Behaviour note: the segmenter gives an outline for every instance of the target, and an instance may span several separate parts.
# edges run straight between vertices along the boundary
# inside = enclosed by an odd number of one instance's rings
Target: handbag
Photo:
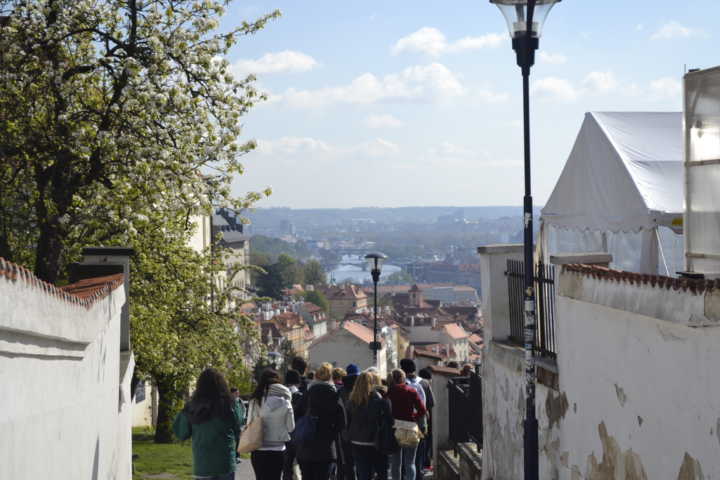
[[[251,405],[251,411],[249,415],[252,419],[248,425],[243,431],[238,442],[237,452],[238,454],[249,453],[256,450],[262,446],[263,442],[263,438],[262,419],[259,413],[253,416],[256,409],[256,402],[254,401]]]
[[[291,435],[291,440],[296,446],[315,438],[317,433],[318,417],[307,414],[298,420],[294,430]]]
[[[395,419],[395,438],[401,447],[416,447],[420,442],[423,436],[416,422],[413,422]]]

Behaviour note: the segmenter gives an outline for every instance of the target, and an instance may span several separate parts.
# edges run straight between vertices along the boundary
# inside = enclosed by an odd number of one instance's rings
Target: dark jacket
[[[176,418],[173,427],[175,435],[182,441],[192,437],[193,472],[194,476],[218,476],[227,474],[235,470],[236,462],[236,446],[239,438],[241,421],[239,408],[233,401],[232,410],[224,415],[219,415],[213,412],[210,404],[199,402],[189,402]]]
[[[336,460],[337,456],[336,443],[339,432],[345,427],[344,415],[339,403],[338,396],[334,386],[324,383],[316,383],[311,385],[306,394],[304,400],[306,408],[306,415],[317,417],[317,432],[314,439],[304,442],[297,447],[297,457],[300,462],[324,462]]]
[[[371,397],[366,405],[357,406],[350,402],[347,403],[349,420],[348,436],[351,443],[364,444],[375,444],[379,427],[382,421],[388,422],[391,428],[393,421],[390,402],[382,397],[380,393],[376,391],[371,394]]]

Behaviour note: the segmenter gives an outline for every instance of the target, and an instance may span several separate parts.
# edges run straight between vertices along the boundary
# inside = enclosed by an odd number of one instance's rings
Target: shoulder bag
[[[250,422],[241,434],[237,449],[237,454],[248,453],[256,450],[262,446],[263,442],[263,438],[262,419],[260,413],[256,412],[257,408],[257,400],[253,400],[250,406],[250,411],[248,416],[252,419]]]

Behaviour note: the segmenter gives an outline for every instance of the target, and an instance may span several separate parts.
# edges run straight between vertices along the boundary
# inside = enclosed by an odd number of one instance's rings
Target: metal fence
[[[539,263],[536,267],[535,275],[536,317],[537,324],[536,349],[541,356],[556,358],[557,354],[557,348],[555,326],[555,266]],[[508,260],[506,273],[508,284],[509,310],[510,316],[510,340],[520,343],[524,343],[524,262],[520,260]]]
[[[468,377],[453,377],[448,382],[449,439],[456,445],[459,443],[472,442],[476,443],[478,450],[482,450],[483,432],[482,414],[483,410],[481,377],[475,373]]]

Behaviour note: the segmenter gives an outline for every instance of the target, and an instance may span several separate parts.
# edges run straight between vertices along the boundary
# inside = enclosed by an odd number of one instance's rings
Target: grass
[[[147,428],[133,428],[133,444],[132,448],[133,454],[139,456],[133,461],[134,467],[133,480],[145,480],[149,475],[170,474],[175,477],[166,477],[181,480],[192,480],[192,454],[190,442],[167,444],[153,444],[153,431]]]

